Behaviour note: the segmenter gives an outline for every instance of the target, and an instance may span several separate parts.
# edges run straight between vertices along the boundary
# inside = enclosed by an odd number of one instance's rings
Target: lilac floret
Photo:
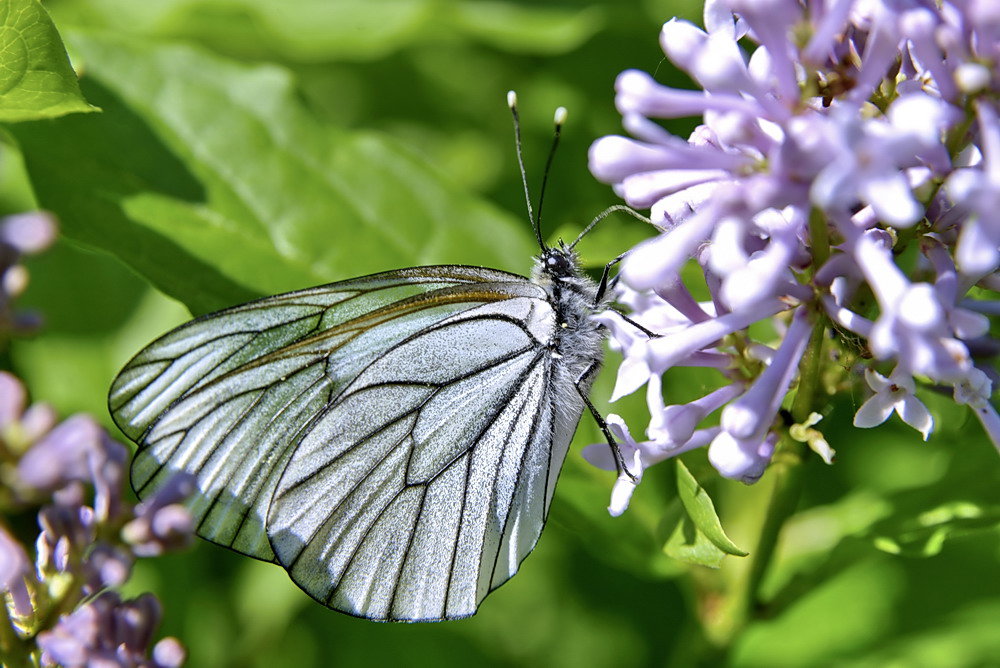
[[[129,543],[136,554],[140,556],[155,556],[171,550],[180,549],[189,546],[193,535],[194,525],[191,513],[181,504],[196,491],[194,476],[181,472],[174,475],[155,495],[138,505],[135,510],[136,517],[123,527],[123,537]]]
[[[55,241],[57,234],[57,226],[54,218],[46,212],[32,212],[11,215],[0,220],[0,243],[7,244],[23,254],[34,254],[46,249]]]
[[[26,616],[32,613],[32,605],[27,583],[35,579],[24,547],[11,536],[4,528],[0,525],[0,594],[5,593],[10,594],[16,614]]]
[[[176,638],[168,637],[159,641],[153,648],[153,657],[154,665],[158,668],[176,668],[182,665],[186,657],[186,652],[180,643]]]
[[[58,425],[42,438],[19,462],[18,471],[20,478],[28,484],[41,490],[53,491],[72,481],[89,481],[92,471],[100,465],[100,460],[106,459],[105,444],[106,434],[91,416],[80,414],[69,418]]]
[[[134,599],[124,601],[115,592],[104,592],[80,607],[72,613],[61,617],[54,629],[40,633],[37,641],[42,651],[42,664],[64,666],[68,668],[105,665],[114,666],[135,666],[139,668],[154,668],[180,665],[183,660],[183,652],[172,638],[159,652],[155,647],[153,659],[147,658],[153,634],[163,614],[159,603],[151,594],[144,594]]]

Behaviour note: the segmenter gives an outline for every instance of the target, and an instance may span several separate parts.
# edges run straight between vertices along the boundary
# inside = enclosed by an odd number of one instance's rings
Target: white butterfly
[[[571,245],[543,249],[530,279],[493,269],[453,265],[406,268],[270,297],[198,318],[159,338],[135,356],[114,381],[108,401],[116,424],[140,446],[130,473],[138,496],[148,496],[179,470],[195,475],[198,492],[191,505],[199,536],[247,555],[282,565],[304,591],[330,608],[376,620],[430,621],[471,616],[488,593],[512,577],[536,543],[547,517],[556,481],[601,361],[604,330],[588,316],[602,305],[602,288],[581,273]]]

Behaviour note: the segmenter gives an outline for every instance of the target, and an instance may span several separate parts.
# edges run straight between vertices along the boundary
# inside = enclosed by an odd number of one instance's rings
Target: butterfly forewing
[[[305,591],[332,608],[373,619],[428,620],[471,616],[485,595],[511,577],[540,536],[558,472],[584,404],[553,349],[557,315],[546,290],[525,278],[489,269],[449,266],[405,269],[268,298],[199,318],[167,334],[136,355],[115,381],[108,401],[116,422],[140,447],[132,466],[133,487],[144,498],[181,470],[196,476],[198,491],[191,505],[200,536],[254,557],[279,562]]]
[[[141,446],[132,464],[132,485],[142,498],[153,492],[178,470],[195,474],[200,490],[192,505],[200,536],[265,561],[274,559],[263,528],[273,489],[290,453],[310,423],[320,415],[359,371],[394,344],[452,314],[507,295],[488,286],[518,286],[525,281],[513,274],[471,267],[432,267],[391,272],[272,297],[199,318],[174,330],[144,349],[123,369],[110,390],[109,405],[117,425]],[[391,320],[391,327],[374,326]]]

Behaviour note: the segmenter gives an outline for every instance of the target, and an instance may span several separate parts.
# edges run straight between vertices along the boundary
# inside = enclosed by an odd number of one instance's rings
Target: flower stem
[[[814,208],[810,211],[809,222],[809,235],[813,259],[813,264],[815,268],[822,267],[825,262],[829,259],[830,253],[830,246],[828,222],[825,216],[820,210]]]
[[[784,438],[781,450],[776,454],[769,471],[773,477],[772,487],[765,511],[764,520],[756,544],[749,557],[750,561],[745,577],[734,590],[733,596],[741,612],[741,627],[751,620],[758,610],[760,585],[771,562],[780,532],[786,521],[795,512],[801,492],[801,467],[803,451],[802,444]]]
[[[795,512],[801,492],[801,464],[804,450],[802,444],[784,438],[764,479],[759,484],[771,483],[766,501],[760,505],[758,515],[761,519],[755,543],[744,563],[740,565],[738,576],[732,581],[724,601],[711,616],[703,619],[706,635],[716,647],[725,651],[731,650],[744,630],[761,613],[760,586],[772,561],[780,533],[786,521]]]
[[[816,400],[816,395],[820,387],[823,368],[823,352],[826,330],[826,319],[821,316],[816,319],[810,339],[799,365],[799,379],[795,397],[792,403],[791,410],[794,421],[801,424],[806,422],[813,411]],[[793,439],[783,439],[789,442]]]
[[[770,483],[767,499],[759,504],[759,528],[754,546],[745,563],[741,564],[723,602],[715,613],[703,618],[706,635],[716,649],[730,650],[746,627],[764,611],[760,593],[761,585],[771,564],[782,528],[795,511],[799,501],[802,487],[802,465],[805,452],[803,444],[786,436],[781,441],[766,475],[760,484]],[[820,382],[822,351],[825,338],[825,322],[820,318],[813,329],[809,343],[801,361],[799,386],[791,410],[794,420],[804,422],[812,412]]]

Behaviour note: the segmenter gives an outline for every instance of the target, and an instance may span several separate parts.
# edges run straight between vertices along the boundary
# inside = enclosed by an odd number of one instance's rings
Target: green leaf
[[[512,52],[559,54],[568,52],[578,47],[602,28],[604,23],[603,12],[600,8],[592,6],[582,10],[571,10],[554,7],[524,6],[508,2],[477,2],[473,3],[456,3],[455,23],[459,30],[501,49]]]
[[[68,41],[86,62],[85,91],[106,110],[102,115],[65,117],[55,122],[19,124],[13,128],[40,204],[59,215],[66,235],[112,253],[198,314],[258,296],[397,267],[443,261],[490,265],[525,272],[532,249],[529,227],[451,185],[400,144],[373,132],[349,132],[319,122],[298,100],[290,74],[277,67],[246,67],[188,47],[133,40],[110,34],[68,33]]]
[[[232,0],[225,3],[191,2],[173,2],[171,12],[165,14],[157,27],[158,33],[199,37],[243,53],[249,48],[283,54],[286,58],[299,61],[340,60],[355,61],[381,58],[411,43],[435,23],[439,6],[431,0],[336,0],[300,0],[291,7],[287,3],[270,0]]]
[[[724,532],[712,501],[708,494],[699,484],[679,458],[676,463],[678,493],[685,510],[699,533],[703,534],[713,544],[724,553],[736,556],[747,556],[747,552],[738,547]]]
[[[303,61],[338,60],[358,61],[378,59],[408,45],[435,23],[438,2],[431,0],[285,0],[162,0],[139,2],[132,0],[53,0],[51,10],[60,25],[90,26],[128,31],[132,35],[184,38],[212,45],[220,51],[262,57],[279,54],[286,59]]]
[[[518,4],[513,2],[464,2],[433,0],[282,0],[161,0],[157,2],[136,2],[132,0],[77,0],[55,3],[55,18],[78,25],[110,26],[136,34],[178,37],[205,43],[222,52],[305,63],[328,61],[364,62],[377,60],[413,46],[474,40],[511,53],[559,54],[578,48],[605,25],[605,10],[592,6],[582,9]]]
[[[940,505],[903,521],[880,527],[873,539],[875,547],[885,552],[913,557],[930,557],[938,555],[948,539],[984,532],[998,533],[1000,526],[1000,506],[981,505],[970,501],[951,501]]]
[[[705,534],[698,530],[694,523],[686,513],[678,512],[677,522],[663,548],[664,553],[673,558],[687,563],[714,568],[719,568],[727,554],[718,548]]]
[[[898,610],[907,604],[907,580],[890,558],[883,557],[859,560],[818,583],[794,606],[775,618],[751,625],[737,642],[730,666],[764,666],[782,668],[825,665],[857,666],[868,665],[851,659],[862,658],[886,636],[893,639],[898,629],[887,630],[886,620],[894,620]],[[900,665],[939,665],[932,663],[907,664]],[[878,666],[891,665],[891,662],[871,665]],[[945,663],[954,666],[963,664]]]
[[[0,5],[0,122],[10,122],[54,118],[70,113],[98,111],[84,99],[60,37],[48,15],[37,0],[4,0]]]

